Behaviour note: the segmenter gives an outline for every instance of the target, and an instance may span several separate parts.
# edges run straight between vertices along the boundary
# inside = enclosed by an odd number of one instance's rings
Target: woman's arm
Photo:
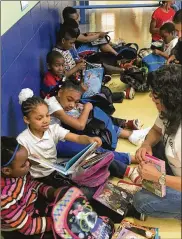
[[[146,159],[145,158],[146,153],[149,153],[147,154],[152,155],[152,146],[156,145],[160,140],[162,135],[162,130],[158,126],[154,124],[154,125],[149,132],[146,137],[145,140],[141,146],[136,152],[136,159],[140,162]]]
[[[57,118],[61,120],[60,121],[64,123],[77,130],[84,130],[89,116],[90,111],[94,108],[93,107],[91,103],[86,103],[84,106],[84,108],[79,118],[77,118],[77,119],[70,116],[65,113],[64,110],[59,110],[53,113],[52,115]]]
[[[160,28],[156,28],[156,20],[154,19],[152,19],[150,25],[150,32],[151,34],[155,34],[158,33],[159,35],[160,31]]]
[[[99,32],[101,33],[97,33],[93,35],[86,36],[82,34],[79,35],[77,39],[77,41],[84,43],[86,43],[94,41],[98,39],[98,38],[102,38],[107,34],[103,32]]]
[[[144,162],[139,165],[139,170],[140,176],[144,179],[154,182],[158,182],[159,179],[161,175],[161,172],[158,171],[152,163],[144,163]],[[166,186],[167,186],[174,189],[178,191],[182,191],[181,186],[181,177],[177,176],[174,176],[166,175]]]

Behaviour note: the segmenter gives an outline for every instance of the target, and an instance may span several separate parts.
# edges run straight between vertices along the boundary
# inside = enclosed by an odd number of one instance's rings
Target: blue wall
[[[2,54],[1,77],[2,86],[1,90],[2,94],[1,105],[1,126],[2,130],[1,135],[17,136],[21,131],[25,129],[25,125],[22,118],[21,108],[18,102],[18,94],[22,88],[30,88],[34,91],[35,95],[39,95],[41,78],[41,72],[46,72],[46,54],[54,46],[56,39],[56,30],[59,29],[60,19],[60,13],[63,8],[63,3],[60,1],[41,1],[5,33],[1,38],[2,42],[1,47]]]

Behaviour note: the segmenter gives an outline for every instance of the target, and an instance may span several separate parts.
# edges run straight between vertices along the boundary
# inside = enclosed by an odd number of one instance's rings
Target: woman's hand
[[[152,148],[149,144],[145,143],[143,143],[140,148],[136,151],[135,157],[138,162],[141,163],[141,162],[146,160],[146,154],[152,155]]]
[[[167,63],[168,64],[169,64],[175,60],[176,60],[176,59],[175,55],[172,55],[168,58]]]
[[[100,147],[102,144],[102,140],[98,137],[89,137],[89,143],[92,144],[90,143],[95,143],[96,142],[97,143],[97,147]]]
[[[149,162],[145,161],[147,162],[142,162],[138,167],[138,171],[142,179],[144,179],[154,182],[158,182],[159,178],[161,175],[161,174],[156,168],[153,163]]]

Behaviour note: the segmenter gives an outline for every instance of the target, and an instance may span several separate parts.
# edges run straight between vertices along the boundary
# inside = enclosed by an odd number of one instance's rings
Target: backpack
[[[123,83],[127,84],[131,87],[133,87],[136,91],[141,92],[148,92],[149,90],[149,86],[147,80],[147,68],[143,67],[139,68],[137,67],[133,67],[124,71],[124,73],[121,73],[120,78],[120,79]]]
[[[138,56],[139,54],[139,56],[142,60],[142,64],[148,68],[148,72],[151,72],[156,70],[161,67],[161,66],[165,64],[166,60],[165,58],[159,55],[156,55],[152,53],[151,52],[149,49],[145,49],[145,48],[140,50]]]
[[[94,107],[96,106],[102,109],[106,114],[111,115],[115,112],[115,108],[112,101],[112,94],[111,90],[107,87],[106,86],[102,86],[101,89],[101,93],[99,94],[94,95],[88,98],[82,98],[80,102],[83,103],[91,102]]]
[[[83,195],[82,191],[75,187],[70,187],[67,191],[59,200],[59,194],[55,201],[52,211],[53,224],[53,228],[54,238],[71,239],[110,239],[114,232],[114,225],[109,218],[105,217],[98,216],[98,215],[92,208],[86,197]]]
[[[106,149],[113,150],[115,150],[117,145],[118,140],[117,133],[114,127],[114,125],[111,118],[106,114],[100,108],[96,107],[94,107],[89,117],[89,123],[88,123],[86,128],[84,131],[86,135],[92,135],[100,137],[102,141],[102,147]]]
[[[135,43],[129,43],[124,45],[120,48],[120,49],[117,56],[117,60],[125,59],[132,60],[136,58],[137,57],[137,53],[139,48],[137,44]]]
[[[77,172],[76,171],[74,175],[72,175],[71,180],[78,184],[79,185],[81,185],[89,187],[97,187],[105,183],[108,178],[110,174],[109,169],[108,171],[109,166],[112,161],[114,157],[113,153],[111,152],[107,152],[105,153],[97,153],[96,156],[81,164]]]

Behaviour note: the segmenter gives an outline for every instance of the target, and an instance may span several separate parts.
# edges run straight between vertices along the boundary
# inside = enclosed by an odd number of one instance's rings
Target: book
[[[96,40],[91,42],[92,46],[100,45],[105,44],[109,43],[108,42],[108,40],[104,37],[102,38],[100,38]]]
[[[160,197],[164,197],[166,194],[166,185],[161,185],[161,184],[143,179],[142,182],[142,187],[151,192],[155,194]],[[159,159],[153,156],[151,156],[147,154],[146,155],[146,160],[154,164],[157,170],[161,172],[162,173],[166,173],[165,166],[165,161]]]
[[[29,158],[29,159],[41,164],[46,167],[52,168],[53,169],[64,175],[69,175],[75,173],[75,172],[79,167],[79,166],[83,160],[84,161],[88,157],[93,154],[97,146],[97,143],[94,143],[87,146],[87,147],[73,157],[71,158],[58,158],[56,163],[54,163],[50,161],[47,159],[40,158],[36,158],[30,155]]]
[[[124,219],[121,223],[112,237],[112,239],[147,239],[159,239],[159,229],[157,228],[141,226],[130,222]]]
[[[87,98],[99,93],[100,93],[101,89],[102,81],[104,72],[104,68],[100,67],[101,68],[97,68],[89,69],[85,71],[84,80],[84,84],[88,87],[87,91],[83,94],[82,98]]]
[[[132,194],[127,192],[126,190],[119,187],[115,185],[108,181],[103,185],[98,188],[93,197],[96,201],[98,201],[107,207],[114,211],[123,216],[127,211],[129,204],[131,204],[133,201],[133,196]]]

